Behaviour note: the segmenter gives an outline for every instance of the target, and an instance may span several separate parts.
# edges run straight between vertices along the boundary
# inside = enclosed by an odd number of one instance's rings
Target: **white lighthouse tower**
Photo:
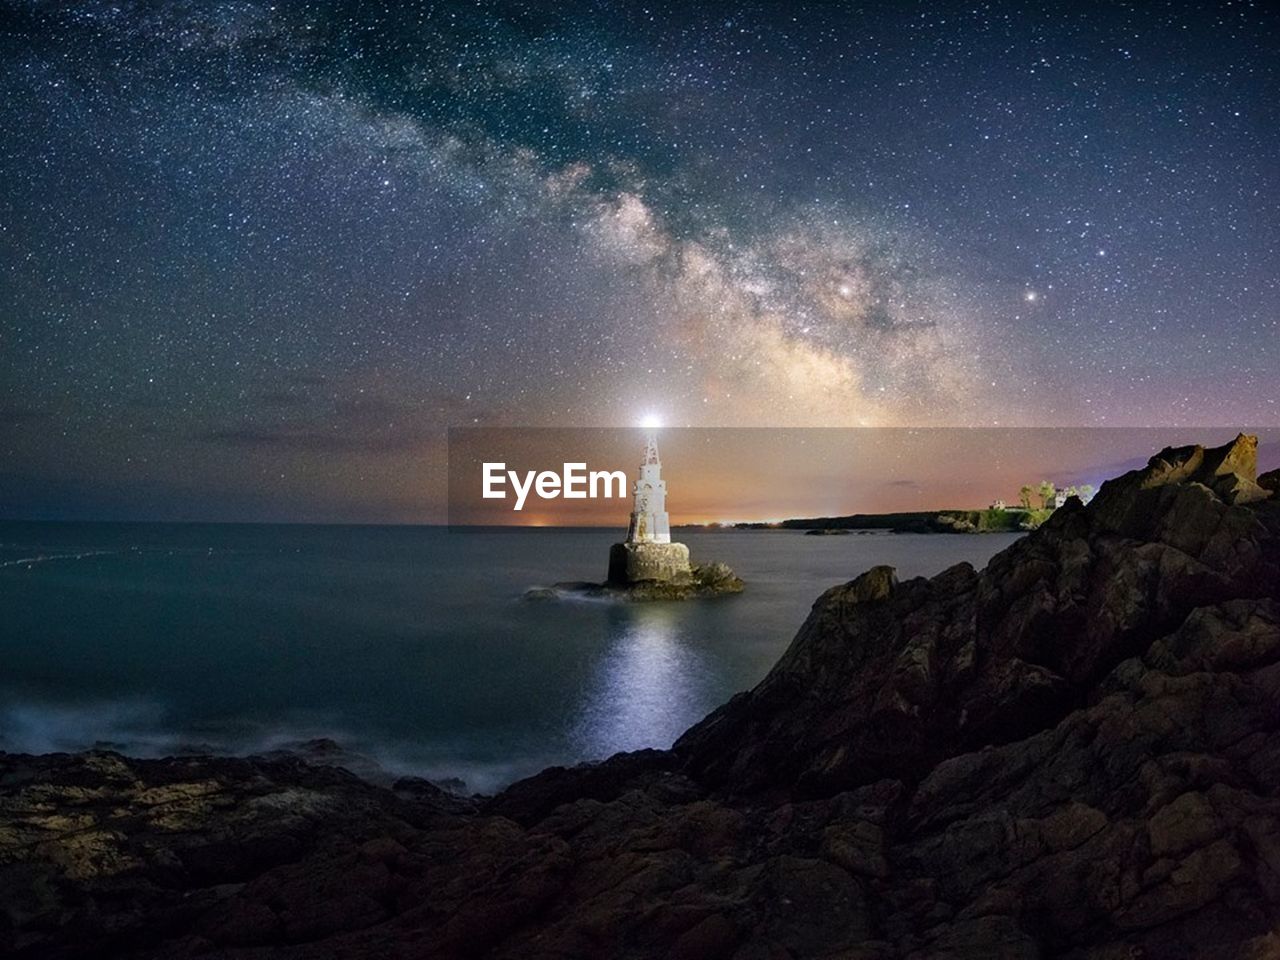
[[[632,543],[644,542],[667,544],[671,542],[669,520],[665,505],[666,483],[661,478],[661,465],[655,433],[651,432],[647,435],[645,453],[638,477],[634,485],[634,508],[631,514],[627,542]]]
[[[655,427],[647,432],[644,456],[634,487],[634,505],[625,542],[613,544],[610,551],[608,582],[617,585],[634,584],[645,581],[660,581],[682,584],[688,583],[692,577],[688,547],[671,541],[669,517],[666,508],[666,482],[662,479]]]

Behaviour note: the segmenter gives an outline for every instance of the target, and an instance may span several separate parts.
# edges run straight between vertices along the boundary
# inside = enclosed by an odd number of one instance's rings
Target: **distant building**
[[[1054,509],[1060,508],[1064,506],[1067,500],[1072,494],[1065,490],[1058,490],[1055,494],[1053,503]]]
[[[998,511],[1005,511],[1007,508],[1006,502],[1001,499],[996,499],[991,504],[990,509]]]

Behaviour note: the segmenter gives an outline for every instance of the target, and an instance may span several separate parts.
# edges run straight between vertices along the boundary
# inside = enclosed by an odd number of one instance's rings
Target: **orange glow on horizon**
[[[766,524],[788,519],[874,514],[987,509],[996,499],[1016,508],[1021,486],[1031,486],[1034,506],[1039,506],[1039,483],[1099,486],[1104,479],[1140,465],[1163,446],[1214,440],[1213,431],[1154,428],[1101,430],[1085,428],[864,429],[667,428],[658,438],[672,526],[716,526],[738,523]],[[643,448],[643,431],[636,429],[492,429],[451,433],[449,520],[458,525],[529,527],[562,526],[613,528],[625,532],[632,504],[631,490]],[[480,464],[499,460],[514,470],[559,469],[563,463],[585,462],[590,470],[619,470],[629,478],[625,497],[569,500],[529,497],[522,512],[513,511],[513,500],[481,499]],[[1261,430],[1264,456],[1280,447],[1278,431]],[[1224,443],[1236,433],[1224,430]]]

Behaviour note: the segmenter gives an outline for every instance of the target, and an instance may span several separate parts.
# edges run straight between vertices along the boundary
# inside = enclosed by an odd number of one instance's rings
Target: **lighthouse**
[[[647,433],[644,458],[634,485],[634,508],[631,514],[627,542],[632,543],[645,542],[667,544],[671,543],[669,519],[665,504],[666,496],[666,483],[661,478],[661,463],[658,451],[656,433],[652,432]]]
[[[628,585],[648,581],[659,581],[681,584],[688,583],[692,577],[688,548],[684,543],[672,543],[666,501],[666,483],[661,476],[661,467],[655,427],[646,431],[644,454],[634,486],[634,500],[626,540],[612,545],[609,558],[608,582],[617,585]]]

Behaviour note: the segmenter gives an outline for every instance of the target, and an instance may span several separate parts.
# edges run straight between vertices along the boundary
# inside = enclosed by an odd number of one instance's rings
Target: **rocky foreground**
[[[108,753],[0,759],[0,953],[30,957],[409,957],[936,958],[1263,958],[1280,956],[1280,506],[1276,474],[1256,478],[1255,441],[1244,436],[1225,448],[1164,450],[1148,467],[1107,483],[1087,508],[1073,501],[978,572],[963,564],[932,578],[900,582],[882,566],[824,594],[782,660],[754,691],[738,696],[683,736],[673,750],[620,755],[600,765],[549,770],[486,801],[460,801],[418,780],[379,788],[344,772],[285,758],[130,760]]]

